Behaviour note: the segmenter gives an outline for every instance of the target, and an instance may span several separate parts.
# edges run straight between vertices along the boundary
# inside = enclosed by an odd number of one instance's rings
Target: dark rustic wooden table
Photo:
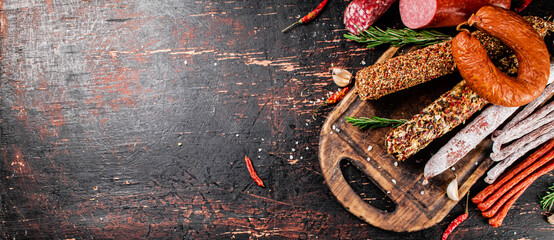
[[[173,239],[392,239],[438,239],[450,221],[463,212],[464,204],[458,204],[440,224],[428,229],[411,233],[388,232],[369,225],[347,212],[336,200],[323,182],[317,157],[319,129],[331,108],[324,108],[315,120],[311,117],[315,106],[330,92],[337,89],[330,79],[329,69],[333,65],[356,71],[372,63],[385,49],[368,49],[361,45],[345,40],[342,13],[349,1],[331,1],[318,18],[309,24],[300,26],[285,34],[280,30],[315,7],[320,2],[283,0],[274,1],[102,0],[0,0],[1,51],[0,106],[0,213],[2,237],[6,239],[44,238],[53,239],[128,239],[132,238]],[[470,217],[452,235],[458,239],[553,239],[553,227],[545,221],[546,213],[539,208],[538,198],[554,180],[554,175],[550,174],[539,179],[517,202],[502,226],[498,228],[490,227],[474,205],[470,205]],[[253,184],[242,158],[249,155],[267,187],[261,188]],[[544,16],[554,13],[550,0],[535,0],[526,12]],[[396,5],[376,25],[384,27],[401,27]],[[471,191],[475,193],[486,185],[480,180]],[[367,199],[378,202],[380,198],[368,194]]]

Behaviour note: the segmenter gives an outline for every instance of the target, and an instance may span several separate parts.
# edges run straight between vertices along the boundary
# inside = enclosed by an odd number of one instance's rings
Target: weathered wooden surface
[[[332,1],[315,21],[284,34],[279,31],[316,6],[319,1],[241,1],[47,0],[0,0],[1,45],[0,114],[0,174],[1,230],[3,238],[104,239],[143,238],[225,239],[233,238],[292,239],[318,238],[333,239],[420,239],[424,237],[438,238],[450,221],[463,212],[463,205],[457,205],[444,220],[432,228],[412,233],[393,233],[370,226],[349,213],[334,198],[323,181],[317,157],[318,137],[323,118],[331,109],[326,107],[314,121],[311,117],[315,104],[337,88],[330,82],[329,67],[333,64],[355,71],[374,61],[385,49],[368,50],[343,38],[342,11],[349,1]],[[453,234],[454,238],[519,239],[544,239],[552,236],[552,231],[537,203],[537,197],[554,181],[554,174],[539,179],[517,202],[502,227],[494,229],[470,205],[470,218]],[[243,161],[244,154],[249,156],[267,187],[259,188],[250,179]],[[544,16],[553,12],[549,0],[535,0],[529,10]],[[397,12],[392,11],[376,24],[380,26],[401,26]],[[471,191],[476,192],[485,186],[481,180]],[[368,199],[379,200],[369,189]]]

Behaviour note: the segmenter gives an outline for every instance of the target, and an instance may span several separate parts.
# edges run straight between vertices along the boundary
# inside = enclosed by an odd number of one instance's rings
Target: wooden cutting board
[[[330,114],[322,127],[319,145],[319,157],[323,175],[328,186],[339,202],[351,213],[370,224],[383,229],[397,232],[416,231],[430,227],[440,222],[457,203],[446,196],[447,185],[457,176],[460,189],[460,196],[464,196],[470,188],[485,172],[494,163],[488,157],[491,141],[486,139],[451,169],[430,180],[428,185],[422,185],[424,164],[434,151],[435,152],[461,128],[456,128],[450,133],[435,141],[419,153],[403,162],[398,162],[386,153],[385,138],[391,128],[371,129],[361,130],[344,121],[346,116],[365,117],[374,115],[379,117],[408,119],[426,106],[443,93],[452,88],[462,77],[456,76],[447,76],[373,101],[361,101],[353,89]],[[343,160],[349,161],[356,167],[394,202],[396,210],[388,212],[377,208],[362,199],[352,188],[344,178],[340,165]],[[382,55],[379,61],[390,58],[397,50],[392,48]]]

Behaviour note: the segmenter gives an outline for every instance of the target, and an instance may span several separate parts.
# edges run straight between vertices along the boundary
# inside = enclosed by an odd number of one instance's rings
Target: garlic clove
[[[459,201],[460,199],[458,191],[458,185],[457,178],[456,178],[451,182],[450,182],[447,188],[447,195],[451,200],[455,201]]]
[[[554,214],[550,215],[547,219],[550,224],[554,225]]]
[[[352,79],[352,75],[349,71],[339,68],[333,68],[332,71],[332,77],[334,82],[340,87],[345,87],[347,86],[351,83]]]

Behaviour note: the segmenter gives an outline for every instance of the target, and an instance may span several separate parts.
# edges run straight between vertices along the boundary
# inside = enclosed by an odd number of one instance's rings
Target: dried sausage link
[[[508,76],[497,68],[488,56],[484,48],[476,37],[464,31],[459,33],[452,41],[452,53],[457,66],[460,73],[474,91],[492,103],[499,105],[511,107],[521,106],[530,102],[540,95],[546,86],[550,71],[550,60],[548,50],[541,36],[534,30],[530,24],[514,12],[499,7],[489,6],[484,6],[468,19],[468,25],[473,25],[482,31],[500,40],[513,50],[518,60],[518,73],[517,77]]]
[[[394,129],[388,134],[386,143],[388,153],[398,160],[404,160],[426,146],[435,139],[443,135],[463,122],[473,114],[487,104],[485,100],[481,98],[467,86],[465,81],[461,81],[453,89],[442,95],[436,100],[425,108],[418,114],[414,116],[404,124]]]
[[[545,154],[550,151],[554,148],[554,139],[548,140],[548,142],[544,144],[538,149],[529,156],[520,164],[511,169],[502,176],[499,181],[492,184],[488,186],[471,199],[474,204],[479,204],[505,184],[515,176],[532,164],[538,159],[542,157]]]
[[[552,130],[544,134],[527,144],[522,147],[516,152],[509,156],[505,160],[501,161],[487,172],[487,176],[485,178],[485,182],[491,184],[496,181],[497,178],[510,166],[517,160],[524,155],[529,151],[541,145],[554,137],[554,130]]]
[[[503,197],[510,197],[509,201],[503,201],[505,202],[499,212],[496,213],[493,218],[489,219],[489,224],[494,227],[497,227],[501,225],[507,213],[511,207],[519,197],[535,180],[553,170],[554,168],[554,161],[551,161],[542,167],[531,175],[526,177],[515,178],[511,181],[521,181],[517,186],[512,189],[510,189],[508,194]],[[547,154],[552,156],[553,152],[552,151]]]
[[[504,184],[492,194],[493,195],[488,196],[486,200],[478,204],[478,208],[483,211],[487,210],[494,204],[503,196],[513,188],[517,188],[521,181],[529,176],[532,176],[535,170],[539,169],[551,161],[554,157],[554,151],[549,151],[549,152],[531,165],[515,175],[509,181]],[[510,175],[505,176],[510,178]]]

